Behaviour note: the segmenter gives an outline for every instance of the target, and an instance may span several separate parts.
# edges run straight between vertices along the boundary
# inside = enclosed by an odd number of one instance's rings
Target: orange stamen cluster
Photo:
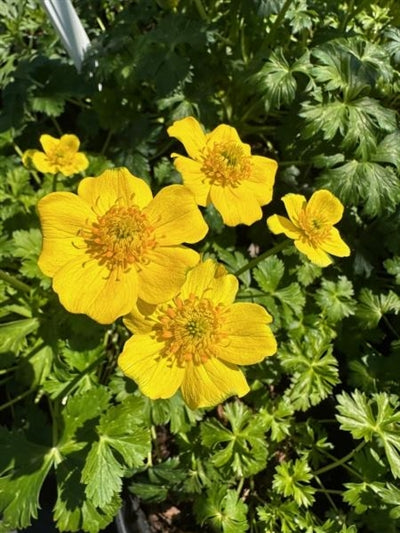
[[[126,207],[118,206],[113,206],[93,224],[89,233],[85,239],[88,249],[88,253],[102,264],[106,264],[110,270],[117,269],[127,270],[133,264],[145,264],[148,260],[146,256],[148,252],[156,246],[156,241],[154,237],[154,230],[148,221],[146,216],[140,209],[135,206]]]
[[[242,181],[247,179],[251,172],[251,156],[246,154],[242,145],[234,141],[229,141],[221,143],[215,143],[205,147],[203,152],[202,171],[208,178],[212,184],[223,186],[238,186]]]
[[[226,336],[223,331],[225,307],[221,304],[214,305],[208,298],[200,298],[192,294],[185,301],[176,296],[173,303],[162,309],[156,329],[157,333],[157,338],[166,344],[162,354],[169,358],[180,366],[184,366],[187,362],[191,361],[195,364],[202,364],[215,355],[215,348]]]

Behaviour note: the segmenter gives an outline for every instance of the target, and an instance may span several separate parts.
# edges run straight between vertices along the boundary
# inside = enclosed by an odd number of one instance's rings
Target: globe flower
[[[167,130],[169,135],[178,139],[184,145],[189,157],[173,153],[175,167],[182,175],[184,184],[192,191],[199,205],[204,206],[212,203],[220,213],[226,225],[235,226],[241,223],[249,225],[262,218],[261,206],[268,204],[272,198],[273,187],[277,166],[276,161],[262,156],[251,155],[250,145],[241,142],[236,129],[224,124],[219,126],[206,135],[197,120],[191,116],[177,121]]]
[[[39,201],[38,208],[43,234],[43,242],[39,265],[43,273],[53,278],[53,287],[64,307],[70,312],[87,314],[99,323],[108,324],[130,311],[138,298],[153,304],[169,300],[177,294],[185,279],[187,270],[199,262],[199,254],[195,251],[182,246],[182,242],[193,243],[203,238],[208,229],[190,191],[182,185],[174,185],[164,188],[153,198],[150,188],[144,181],[134,176],[125,168],[107,170],[97,178],[84,178],[79,186],[77,195],[69,192],[58,192],[50,193]]]
[[[313,193],[308,203],[303,195],[289,193],[282,198],[290,219],[275,214],[268,218],[267,223],[270,230],[276,234],[284,233],[288,237],[294,240],[294,244],[298,250],[307,256],[309,260],[319,266],[324,267],[329,265],[333,262],[329,254],[341,257],[350,256],[350,249],[341,238],[338,230],[332,226],[342,218],[343,212],[343,205],[334,195],[327,190],[320,190]]]
[[[89,163],[85,154],[78,151],[80,143],[79,138],[72,134],[65,134],[59,139],[53,137],[47,134],[40,135],[40,142],[44,151],[34,150],[27,150],[24,154],[22,159],[25,166],[29,166],[30,162],[38,171],[45,173],[55,174],[59,172],[67,176],[83,171],[88,167]]]
[[[153,306],[140,302],[124,320],[125,324],[134,335],[126,342],[118,361],[119,366],[128,377],[136,381],[142,393],[153,399],[172,397],[179,388],[185,401],[191,409],[215,405],[232,395],[244,396],[249,390],[244,374],[237,366],[257,363],[276,352],[276,341],[268,325],[272,318],[262,306],[252,303],[234,303],[239,284],[236,277],[226,273],[225,269],[209,259],[190,270],[179,294],[164,304]]]

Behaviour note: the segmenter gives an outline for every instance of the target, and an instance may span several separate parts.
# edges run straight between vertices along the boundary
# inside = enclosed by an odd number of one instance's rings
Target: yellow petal
[[[142,393],[152,399],[169,398],[175,394],[182,382],[184,375],[184,369],[173,364],[165,357],[159,356],[164,344],[147,335],[137,335],[126,341],[123,351],[118,359],[118,364],[124,374],[135,381],[138,385]]]
[[[40,268],[46,275],[51,276],[69,260],[80,256],[85,257],[85,252],[86,246],[83,240],[79,235],[80,231],[88,225],[95,221],[95,217],[89,206],[82,201],[78,196],[69,192],[56,192],[43,197],[38,204],[38,209],[41,225],[43,237],[42,251],[38,263]]]
[[[181,185],[172,185],[164,188],[157,194],[153,200],[144,210],[151,224],[156,228],[154,235],[158,243],[163,246],[180,244],[184,242],[193,243],[200,241],[206,235],[208,228],[198,208],[193,195],[188,188]]]
[[[290,220],[285,217],[280,216],[275,214],[271,216],[267,219],[267,223],[268,227],[272,233],[277,234],[284,233],[288,237],[292,239],[297,239],[301,236],[301,232],[299,230]]]
[[[79,138],[76,136],[72,134],[65,134],[61,136],[60,141],[59,147],[60,151],[63,150],[71,152],[78,152],[80,144]]]
[[[201,170],[201,163],[185,157],[172,154],[172,155],[177,157],[174,160],[174,164],[177,170],[181,173],[185,186],[189,188],[194,195],[195,198],[198,205],[205,206],[208,204],[208,200],[210,188],[210,184],[207,177]]]
[[[137,205],[140,209],[146,207],[152,200],[152,195],[150,187],[141,179],[133,176],[125,167],[105,170],[100,176],[94,178],[90,177],[82,180],[78,188],[78,195],[90,205],[96,208],[96,213],[101,214],[105,213],[113,206],[118,203],[123,206]]]
[[[246,188],[242,188],[239,190],[235,188],[212,185],[210,191],[210,198],[212,202],[221,215],[225,224],[229,226],[234,226],[241,224],[251,225],[262,217],[262,211],[259,204],[251,191]]]
[[[251,154],[250,145],[242,143],[236,129],[228,125],[222,124],[217,127],[211,132],[206,135],[207,144],[212,143],[218,143],[235,142],[241,145],[244,151],[244,154],[249,155]]]
[[[188,364],[181,388],[183,398],[187,404],[192,409],[213,406],[223,401],[228,397],[234,395],[243,396],[249,392],[249,388],[243,373],[235,366],[212,358],[205,363],[200,365]]]
[[[157,321],[153,314],[157,307],[156,305],[148,304],[139,300],[129,313],[124,317],[123,321],[125,325],[132,333],[137,334],[146,334],[151,332],[153,328]],[[147,307],[148,312],[143,312],[143,306]],[[138,307],[140,306],[140,312]]]
[[[25,167],[32,168],[30,167],[34,164],[33,163],[32,159],[34,154],[39,151],[33,149],[29,149],[25,151],[22,156],[22,162]]]
[[[320,190],[315,192],[314,192],[309,201],[306,208],[307,217],[319,220],[325,224],[335,225],[342,217],[344,208],[341,202],[331,193],[327,190]]]
[[[216,347],[218,357],[230,363],[243,365],[252,364],[259,362],[267,356],[273,355],[277,349],[276,341],[269,326],[267,324],[271,322],[272,318],[262,306],[251,303],[234,303],[229,308],[224,316],[223,330],[227,335],[227,340]]]
[[[43,149],[46,153],[48,153],[58,148],[60,143],[60,140],[52,136],[47,134],[42,134],[44,135],[41,135],[39,140],[41,145],[42,145]]]
[[[33,164],[38,171],[45,173],[49,173],[54,174],[59,171],[58,165],[54,164],[51,159],[49,159],[47,155],[42,152],[36,151],[32,155],[31,159]]]
[[[238,281],[236,277],[230,274],[219,275],[219,269],[220,265],[209,259],[204,262],[200,263],[188,272],[185,282],[180,292],[181,297],[184,299],[189,298],[192,293],[200,298],[207,298],[216,304],[221,303],[228,305],[234,301],[238,288]]]
[[[306,198],[302,195],[290,193],[281,198],[284,204],[290,220],[291,220],[294,225],[298,226],[298,220],[300,212],[307,206]]]
[[[81,172],[89,166],[89,162],[85,154],[81,153],[77,153],[70,157],[70,160],[66,161],[62,164],[60,164],[60,171],[66,176]]]
[[[177,138],[184,146],[189,156],[194,159],[197,160],[201,159],[201,151],[205,144],[205,135],[198,121],[193,117],[186,117],[186,118],[176,121],[167,130],[169,136]]]
[[[185,280],[187,271],[198,263],[200,258],[199,254],[193,250],[181,246],[171,247],[156,248],[148,254],[149,263],[144,266],[138,273],[139,281],[138,295],[140,299],[152,304],[156,304],[168,301],[178,293],[182,286]]]
[[[326,252],[320,247],[316,248],[312,246],[306,242],[298,240],[295,240],[294,243],[297,249],[301,252],[305,254],[311,262],[321,267],[329,266],[332,262],[332,260]]]
[[[336,256],[341,257],[346,257],[350,255],[350,249],[345,242],[341,239],[339,231],[335,228],[331,228],[328,235],[324,240],[321,246],[325,251]]]
[[[277,162],[269,158],[258,156],[252,156],[251,160],[252,166],[251,176],[246,183],[252,187],[253,194],[255,195],[260,205],[266,205],[272,200],[273,190],[273,186],[275,181],[275,177],[278,166]]]
[[[134,269],[126,273],[110,272],[105,266],[101,266],[96,260],[88,260],[84,261],[80,256],[69,261],[56,272],[53,279],[53,288],[58,295],[63,306],[70,312],[86,314],[101,324],[110,324],[120,317],[130,312],[137,299],[137,275]]]

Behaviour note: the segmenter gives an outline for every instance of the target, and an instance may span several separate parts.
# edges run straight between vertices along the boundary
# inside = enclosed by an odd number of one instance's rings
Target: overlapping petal
[[[215,405],[223,401],[230,396],[235,395],[241,397],[248,393],[250,390],[244,375],[240,369],[234,365],[229,364],[216,359],[211,359],[204,364],[200,365],[191,364],[187,367],[181,389],[183,398],[190,408],[193,409]]]
[[[121,168],[109,169],[105,170],[100,176],[84,178],[80,183],[78,189],[78,194],[88,205],[92,206],[96,212],[102,214],[108,211],[112,206],[117,205],[125,206],[134,205],[140,208],[144,208],[152,201],[153,197],[151,190],[145,181],[133,175],[125,168]]]
[[[282,199],[290,219],[277,215],[270,216],[267,220],[268,227],[275,234],[283,233],[294,241],[296,248],[308,257],[310,261],[319,266],[324,267],[329,265],[333,262],[329,254],[341,257],[350,255],[350,250],[346,243],[342,240],[338,231],[333,225],[340,220],[343,214],[344,208],[340,201],[330,192],[326,190],[315,191],[308,202],[303,195],[287,193]]]
[[[181,385],[184,375],[184,369],[176,365],[172,365],[168,359],[160,356],[160,352],[163,348],[162,344],[149,336],[141,335],[137,335],[127,341],[121,354],[118,359],[118,363],[123,372],[137,383],[142,393],[152,399],[167,398],[172,397]]]
[[[198,208],[194,198],[189,189],[181,185],[172,185],[161,190],[150,204],[144,211],[148,217],[149,221],[156,227],[155,237],[160,244],[164,246],[175,245],[184,242],[192,243],[200,241],[207,233],[208,227]]]
[[[135,270],[131,270],[128,274],[120,275],[115,271],[109,271],[106,266],[102,266],[96,261],[87,257],[78,256],[71,259],[55,272],[53,279],[53,289],[58,295],[61,303],[69,312],[86,314],[101,324],[108,324],[114,322],[117,318],[126,314],[132,309],[133,302],[137,300],[137,275]]]
[[[192,117],[186,117],[173,123],[173,125],[169,127],[167,131],[169,135],[178,139],[184,146],[190,157],[196,160],[201,159],[201,152],[204,146],[206,140],[206,136],[197,120]]]
[[[262,217],[261,206],[265,205],[271,201],[274,181],[278,163],[265,157],[251,155],[251,149],[249,145],[242,142],[235,128],[225,124],[221,124],[209,133],[204,134],[198,122],[191,116],[174,123],[168,130],[169,135],[175,137],[183,143],[190,158],[173,154],[175,167],[182,174],[183,182],[194,193],[198,205],[205,206],[212,203],[220,213],[226,225],[233,226],[240,224],[250,225]]]
[[[268,325],[272,319],[265,309],[255,303],[233,303],[238,287],[237,279],[218,264],[210,259],[197,265],[188,273],[185,283],[177,296],[164,304],[153,307],[139,301],[124,321],[134,335],[122,353],[131,350],[130,365],[139,365],[131,361],[143,361],[143,365],[138,371],[127,368],[128,357],[124,355],[120,363],[122,369],[128,376],[137,381],[142,391],[153,398],[165,397],[165,386],[161,381],[169,378],[171,372],[177,367],[184,373],[174,377],[173,391],[181,378],[180,388],[184,399],[191,409],[215,405],[233,394],[241,396],[247,393],[249,388],[244,375],[236,364],[255,364],[276,351],[276,341]],[[165,377],[155,368],[158,364],[165,372]],[[153,375],[158,375],[160,382],[153,379]],[[149,385],[143,388],[143,379]]]

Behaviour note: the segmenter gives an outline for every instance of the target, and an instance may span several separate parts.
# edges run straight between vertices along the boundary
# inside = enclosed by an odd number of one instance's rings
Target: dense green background
[[[42,484],[58,485],[53,517],[59,531],[98,531],[111,522],[128,493],[137,495],[145,512],[176,507],[181,511],[170,531],[276,532],[379,533],[400,531],[400,293],[400,134],[398,116],[400,101],[400,6],[396,0],[318,0],[169,0],[149,1],[75,0],[75,5],[93,44],[80,74],[73,67],[39,4],[33,0],[0,0],[0,222],[0,382],[1,386],[0,483],[1,532],[26,527],[37,514]],[[329,188],[345,204],[345,215],[338,227],[353,253],[322,271],[290,248],[241,275],[240,300],[260,302],[273,314],[279,354],[245,370],[253,391],[246,397],[209,410],[189,411],[178,396],[166,401],[148,401],[116,368],[116,358],[128,335],[121,322],[107,328],[63,310],[36,263],[42,242],[35,203],[54,187],[53,177],[25,169],[20,162],[24,150],[37,147],[40,134],[75,133],[91,161],[85,175],[96,176],[106,167],[123,165],[150,184],[154,192],[166,184],[180,182],[169,155],[182,147],[165,133],[172,121],[190,115],[197,117],[208,130],[222,123],[233,125],[255,154],[276,158],[280,164],[272,203],[265,207],[265,216],[282,211],[281,195],[292,191],[309,196],[317,188]],[[211,232],[198,249],[236,271],[250,260],[249,249],[263,252],[280,241],[266,229],[265,218],[251,227],[226,228],[211,206],[204,211]],[[80,175],[58,181],[58,188],[75,191]]]

